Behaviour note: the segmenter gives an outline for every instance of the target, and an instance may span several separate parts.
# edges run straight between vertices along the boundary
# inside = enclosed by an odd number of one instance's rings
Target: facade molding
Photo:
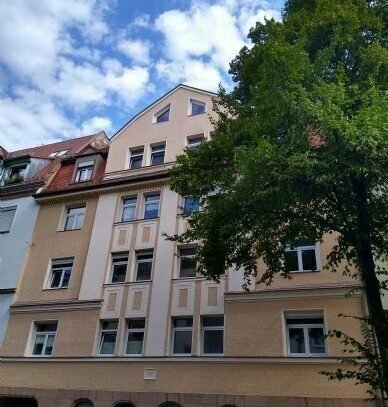
[[[102,304],[103,300],[97,299],[99,300],[87,300],[67,301],[45,302],[16,303],[10,306],[10,310],[11,314],[22,313],[48,312],[59,311],[87,310],[94,309],[100,309]]]

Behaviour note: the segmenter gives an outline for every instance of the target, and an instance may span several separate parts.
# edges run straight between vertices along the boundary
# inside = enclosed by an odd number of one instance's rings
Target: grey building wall
[[[0,200],[0,207],[17,206],[16,213],[9,233],[0,233],[0,344],[2,343],[3,335],[7,325],[9,310],[9,306],[13,298],[13,294],[2,294],[1,290],[8,289],[16,289],[28,249],[39,208],[34,199],[30,196],[12,199]]]

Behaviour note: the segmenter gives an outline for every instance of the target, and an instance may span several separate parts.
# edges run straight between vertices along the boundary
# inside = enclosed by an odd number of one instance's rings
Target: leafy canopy
[[[388,178],[387,47],[387,12],[385,2],[360,0],[291,0],[286,3],[281,21],[267,20],[250,30],[251,48],[244,47],[231,63],[230,73],[235,83],[234,91],[228,93],[221,87],[216,105],[215,136],[211,141],[178,157],[172,176],[172,188],[184,196],[193,196],[199,198],[204,210],[189,217],[190,229],[182,235],[170,238],[183,242],[199,239],[198,257],[200,270],[209,278],[218,279],[228,267],[245,268],[247,279],[257,272],[257,258],[262,257],[268,267],[261,280],[269,284],[277,273],[289,278],[283,262],[283,244],[307,238],[319,241],[325,233],[338,232],[338,243],[330,253],[328,267],[334,271],[343,258],[356,265],[360,260],[360,252],[366,238],[375,258],[387,256],[388,232]],[[366,216],[366,222],[360,222],[360,215]]]

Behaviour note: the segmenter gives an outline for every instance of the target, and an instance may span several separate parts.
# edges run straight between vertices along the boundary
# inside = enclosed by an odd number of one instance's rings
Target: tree
[[[326,233],[335,233],[338,241],[329,256],[327,267],[336,272],[341,261],[356,265],[362,279],[379,348],[382,356],[386,391],[388,387],[388,323],[381,303],[378,273],[385,273],[382,267],[376,267],[376,260],[387,258],[388,230],[388,194],[387,31],[387,7],[385,1],[349,0],[288,0],[285,5],[281,21],[267,20],[250,30],[251,48],[244,47],[231,63],[230,71],[236,87],[229,93],[221,88],[215,106],[218,116],[215,120],[215,135],[213,140],[178,157],[172,176],[172,188],[182,195],[199,198],[204,210],[189,217],[191,227],[183,235],[170,238],[184,242],[199,239],[198,258],[200,271],[208,278],[217,279],[229,267],[244,268],[246,280],[257,274],[257,258],[263,258],[268,268],[259,281],[270,285],[276,275],[290,278],[283,261],[283,248],[286,243],[308,238],[320,241]]]

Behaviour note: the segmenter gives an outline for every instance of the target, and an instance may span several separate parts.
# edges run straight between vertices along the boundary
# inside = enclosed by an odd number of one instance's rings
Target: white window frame
[[[62,230],[64,231],[81,230],[83,227],[85,221],[86,211],[86,204],[81,204],[77,205],[71,206],[66,206],[65,208],[63,226]],[[72,227],[73,228],[67,228],[67,221],[70,216],[74,216],[73,225],[73,226],[77,224],[77,219],[82,216],[83,218],[82,222],[82,226],[80,228],[76,228]],[[81,209],[79,208],[84,208],[84,212],[82,213],[78,213],[74,215],[69,215],[69,211],[73,209]]]
[[[193,316],[183,316],[181,317],[173,317],[171,322],[172,322],[172,330],[171,350],[171,354],[175,356],[191,356],[193,353],[193,346],[194,320]],[[175,337],[175,333],[178,332],[185,332],[190,330],[191,334],[191,352],[189,353],[174,353]],[[177,320],[178,319],[191,319],[192,323],[191,327],[175,327],[175,320]]]
[[[129,253],[127,252],[119,252],[115,253],[111,253],[111,264],[108,283],[113,284],[119,284],[125,282],[127,278],[129,261]],[[112,281],[113,277],[114,267],[117,263],[117,265],[122,265],[126,264],[126,274],[123,282],[114,282]],[[125,257],[126,255],[127,261],[123,261],[115,262],[115,258]]]
[[[145,335],[146,327],[146,319],[144,318],[130,318],[126,320],[126,334],[124,348],[124,353],[126,356],[137,357],[142,357],[144,354]],[[129,335],[132,332],[137,333],[142,331],[143,335],[142,348],[141,353],[136,354],[128,353],[126,352],[127,348]],[[143,320],[144,322],[144,328],[129,328],[129,322],[134,320]]]
[[[199,100],[190,98],[189,101],[188,112],[188,116],[199,116],[199,115],[207,113],[207,103]],[[193,108],[192,110],[193,104],[193,103],[204,106],[205,108],[204,112],[203,113],[193,114]]]
[[[54,290],[61,289],[66,289],[70,286],[70,282],[73,271],[74,265],[74,260],[73,256],[68,258],[59,258],[51,259],[50,263],[49,272],[49,277],[46,285],[46,289]],[[69,262],[73,263],[71,267],[64,267],[60,268],[62,273],[61,272],[61,277],[59,286],[57,287],[53,287],[51,286],[53,281],[54,275],[53,271],[56,265],[54,264],[56,263],[60,264],[71,263]],[[70,270],[70,275],[68,285],[64,287],[63,284],[63,279],[66,271],[67,271]]]
[[[201,318],[201,354],[205,356],[223,356],[225,352],[219,353],[205,353],[204,350],[205,341],[204,340],[205,335],[205,331],[220,331],[222,327],[223,337],[223,350],[225,350],[225,319],[224,315],[202,315]],[[224,322],[222,326],[221,325],[215,326],[209,326],[205,327],[203,324],[203,320],[207,318],[220,318],[222,317],[224,321]]]
[[[189,149],[193,149],[197,148],[203,144],[205,141],[206,143],[206,138],[204,133],[200,133],[192,135],[186,137],[186,147]],[[202,139],[201,143],[195,144],[191,144],[190,146],[190,140],[193,140],[198,138],[200,138]]]
[[[316,312],[314,315],[309,314],[309,310],[304,313],[299,311],[298,314],[288,314],[286,311],[283,316],[285,325],[286,347],[287,356],[300,357],[328,357],[328,343],[327,338],[324,338],[325,349],[324,353],[310,353],[310,347],[308,331],[309,328],[322,328],[324,335],[327,335],[326,320],[325,316],[323,312],[319,316]],[[289,329],[293,328],[302,328],[304,336],[305,352],[303,353],[292,353],[290,349],[290,340]],[[318,318],[323,319],[323,323],[311,323],[305,324],[301,323],[295,324],[288,324],[286,319],[309,319]]]
[[[98,355],[104,357],[109,357],[114,356],[117,347],[118,335],[119,325],[119,321],[117,320],[100,320],[100,331],[99,340],[98,351]],[[113,353],[110,354],[102,353],[101,352],[102,347],[103,343],[103,337],[105,333],[113,333],[113,331],[116,335]],[[103,329],[103,326],[104,322],[114,322],[118,323],[116,329]]]
[[[150,219],[156,219],[160,217],[160,211],[161,197],[161,193],[160,191],[156,191],[154,192],[150,192],[143,195],[143,202],[144,200],[143,209],[143,219],[147,220]],[[146,211],[147,205],[149,205],[156,202],[158,202],[158,214],[156,217],[152,218],[145,218]],[[154,195],[159,195],[158,201],[155,200],[147,202],[147,197],[152,196]]]
[[[75,179],[75,183],[86,182],[92,180],[95,164],[95,160],[91,160],[89,161],[79,162],[77,168]]]
[[[181,260],[183,257],[190,258],[196,257],[196,255],[190,255],[182,256],[182,250],[194,249],[197,250],[197,247],[195,246],[179,246],[178,249],[178,276],[176,276],[180,279],[189,279],[196,278],[197,276],[197,271],[196,271],[194,276],[181,276]]]
[[[136,220],[136,212],[138,199],[137,195],[133,195],[135,196],[126,196],[121,198],[121,211],[120,222],[131,222],[135,220]],[[123,218],[124,216],[124,212],[125,208],[130,208],[128,207],[133,207],[134,209],[134,215],[133,219],[128,220],[124,220]],[[136,201],[133,203],[125,204],[125,200],[127,199],[133,199]]]
[[[153,272],[154,260],[154,250],[152,249],[147,249],[143,250],[136,250],[135,255],[135,263],[133,281],[138,282],[143,282],[152,281]],[[151,272],[150,279],[148,280],[139,280],[137,279],[138,273],[138,265],[142,263],[148,263],[151,262]],[[141,255],[148,255],[146,254],[151,255],[152,253],[152,258],[150,259],[140,259],[139,261],[138,256]]]
[[[129,159],[128,164],[129,162],[129,166],[128,168],[133,170],[142,168],[144,164],[145,148],[144,144],[143,146],[139,146],[130,148],[129,151]],[[141,156],[142,158],[140,167],[138,167],[132,168],[132,159],[140,157]],[[134,151],[140,151],[142,148],[142,153],[137,153],[133,154]]]
[[[298,266],[298,270],[291,270],[290,273],[316,272],[317,271],[321,270],[320,253],[320,248],[318,243],[315,243],[317,244],[304,246],[292,245],[288,244],[285,248],[285,252],[297,252]],[[314,250],[315,254],[316,270],[304,270],[303,268],[303,264],[302,251],[304,251],[305,250]]]
[[[166,144],[166,142],[159,142],[161,143],[157,143],[150,146],[150,166],[156,166],[165,164]],[[154,154],[161,153],[159,152],[163,152],[163,163],[159,164],[153,164],[153,162]]]
[[[153,115],[153,121],[152,119],[153,124],[159,124],[163,123],[168,122],[170,121],[171,111],[171,106],[172,105],[168,104]],[[169,115],[168,120],[161,122],[159,122],[157,121],[159,116],[169,110]]]
[[[6,230],[0,230],[0,234],[6,233],[10,233],[12,229],[16,215],[17,211],[17,205],[12,205],[14,206],[0,207],[0,217],[2,216],[1,212],[15,211],[14,212],[14,213],[8,229]]]
[[[35,357],[51,357],[54,352],[57,332],[58,332],[59,320],[47,320],[41,321],[32,321],[31,340],[30,338],[28,349],[29,347],[28,356]],[[37,335],[44,335],[45,337],[41,354],[35,354],[33,353],[36,341]],[[57,322],[57,327],[55,331],[48,331],[40,333],[37,332],[37,325],[50,324]],[[52,351],[49,355],[44,354],[47,346],[47,343],[49,335],[54,336]]]

